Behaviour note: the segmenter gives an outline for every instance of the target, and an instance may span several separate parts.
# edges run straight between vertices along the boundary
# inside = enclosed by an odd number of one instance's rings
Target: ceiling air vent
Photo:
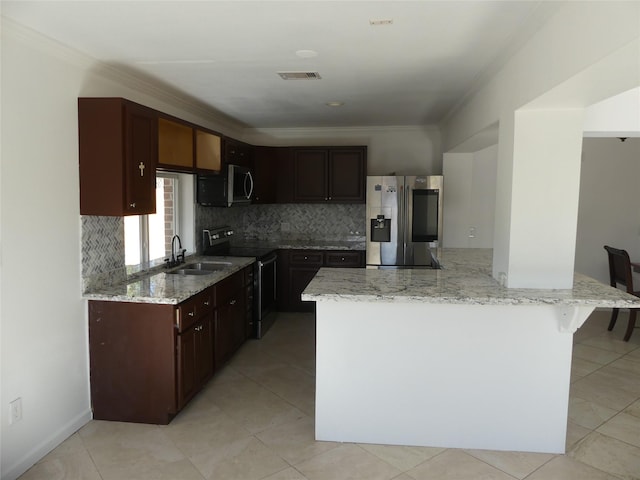
[[[285,80],[316,80],[322,78],[318,72],[277,72],[280,77]]]

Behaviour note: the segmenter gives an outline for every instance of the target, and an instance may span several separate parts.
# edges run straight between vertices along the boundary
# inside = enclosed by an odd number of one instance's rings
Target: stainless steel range
[[[276,270],[277,255],[276,248],[265,247],[259,244],[246,244],[234,242],[234,230],[229,226],[219,226],[214,228],[203,230],[203,255],[219,255],[243,257],[256,257],[256,262],[254,266],[253,317],[253,336],[258,339],[262,337],[274,322],[277,296],[276,287]]]

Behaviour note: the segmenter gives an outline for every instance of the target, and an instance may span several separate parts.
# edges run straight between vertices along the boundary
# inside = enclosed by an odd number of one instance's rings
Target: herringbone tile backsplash
[[[83,290],[90,288],[95,282],[106,283],[116,283],[126,279],[124,232],[124,217],[88,216],[82,216],[82,266]]]

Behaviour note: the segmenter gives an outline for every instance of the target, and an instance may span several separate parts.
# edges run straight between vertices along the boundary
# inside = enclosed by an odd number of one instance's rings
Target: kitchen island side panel
[[[572,332],[559,327],[568,310],[552,305],[443,305],[390,302],[319,302],[317,308],[316,439],[332,441],[558,453],[564,453],[565,447],[572,347]],[[593,308],[583,308],[574,312],[581,317],[580,325]]]
[[[173,305],[97,301],[89,301],[89,337],[91,400],[94,419],[159,424],[167,424],[177,412],[176,385],[176,346],[175,309]]]

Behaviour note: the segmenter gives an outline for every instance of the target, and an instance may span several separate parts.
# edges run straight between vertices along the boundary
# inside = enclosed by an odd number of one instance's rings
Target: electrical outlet
[[[22,418],[22,402],[20,397],[10,403],[10,413],[9,424],[11,424],[21,420]]]

